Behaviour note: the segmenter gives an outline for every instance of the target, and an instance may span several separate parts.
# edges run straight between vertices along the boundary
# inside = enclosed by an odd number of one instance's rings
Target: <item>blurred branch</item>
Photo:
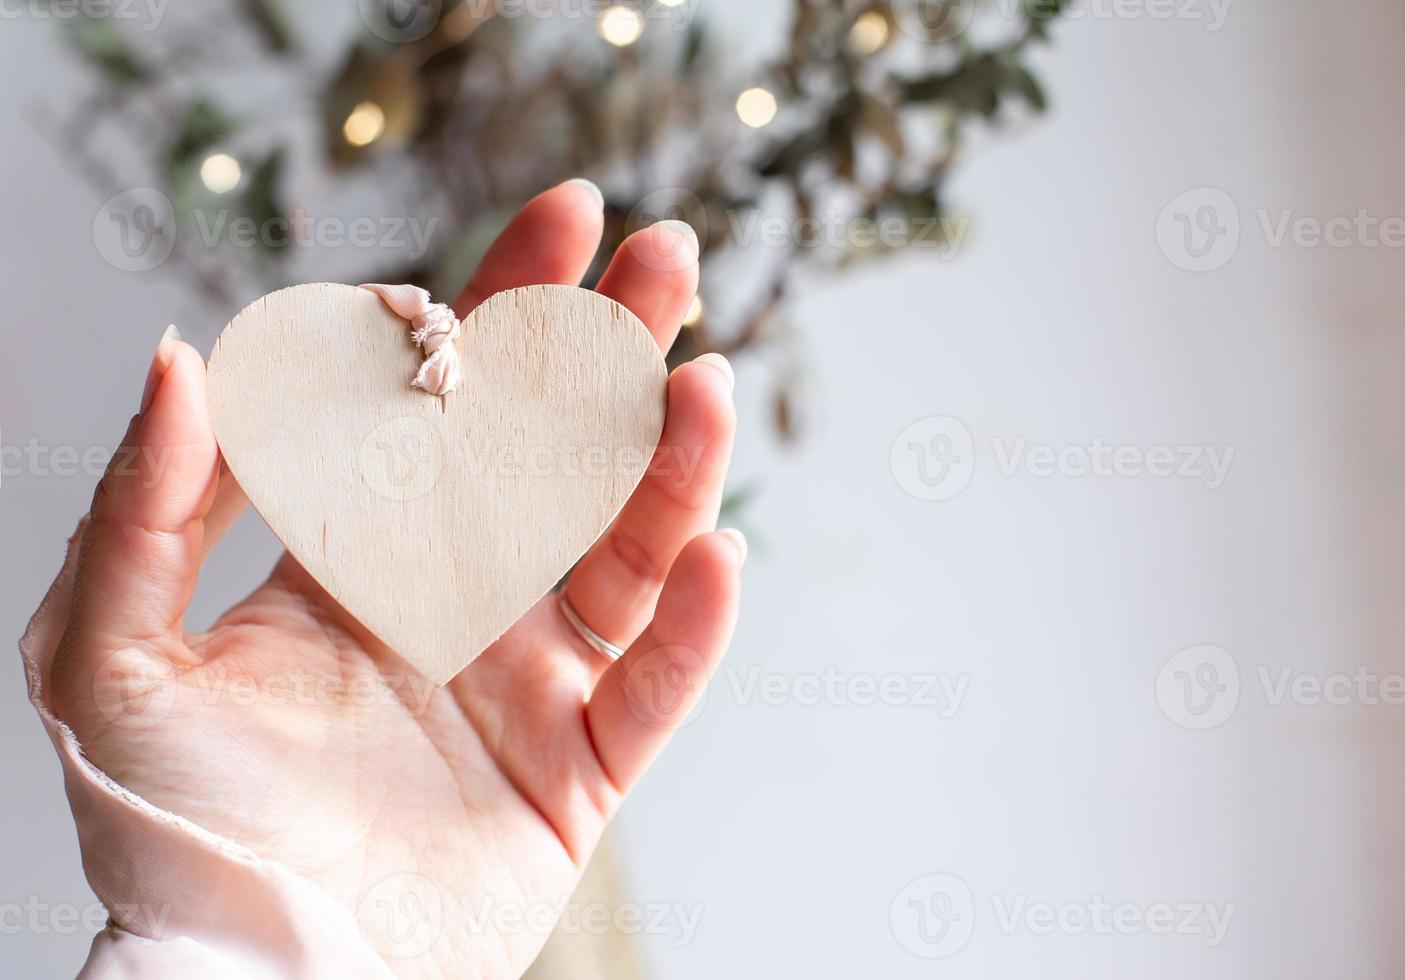
[[[596,270],[631,231],[661,217],[682,217],[700,232],[703,287],[675,357],[715,350],[740,358],[765,346],[782,349],[792,284],[807,267],[827,274],[904,250],[920,229],[938,226],[946,216],[943,190],[968,129],[1046,110],[1049,98],[1027,61],[1030,46],[1043,42],[1066,0],[796,0],[785,50],[771,63],[750,69],[732,64],[695,5],[673,8],[624,0],[592,22],[493,17],[489,6],[464,0],[444,0],[439,19],[401,43],[369,24],[330,73],[296,42],[284,0],[227,0],[232,14],[260,42],[261,70],[284,72],[289,95],[318,110],[295,118],[323,147],[319,193],[333,199],[374,165],[377,214],[433,217],[438,223],[428,252],[409,259],[379,256],[357,275],[384,280],[409,275],[437,288],[462,277],[503,219],[537,190],[578,174],[594,178],[607,194],[605,238]],[[208,68],[250,59],[229,32],[203,31],[200,59],[173,57],[150,36],[125,35],[112,19],[79,19],[69,42],[103,84],[57,133],[85,178],[112,193],[114,186],[94,119],[129,114],[158,129],[139,144],[151,157],[151,181],[168,193],[184,230],[213,213],[231,211],[263,222],[309,205],[285,149],[287,106],[264,119],[227,109],[216,99],[191,93],[219,91]],[[242,251],[186,235],[175,256],[184,281],[224,303],[248,289],[284,285],[295,253],[315,261],[318,252],[268,244]],[[776,367],[776,430],[786,439],[796,430],[794,365]],[[213,153],[238,158],[238,189],[210,191],[203,165]],[[999,39],[983,45],[967,27],[979,16],[997,21]],[[890,238],[858,243],[852,231],[862,223],[898,229]],[[727,304],[706,295],[725,274]],[[779,239],[758,241],[755,228],[782,227]]]

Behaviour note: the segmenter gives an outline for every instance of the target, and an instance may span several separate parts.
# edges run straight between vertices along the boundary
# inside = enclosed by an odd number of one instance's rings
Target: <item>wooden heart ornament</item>
[[[494,295],[465,318],[457,344],[464,374],[456,390],[442,398],[409,386],[421,359],[406,324],[367,289],[326,283],[292,287],[265,296],[244,309],[222,332],[209,359],[209,398],[215,432],[226,462],[253,504],[298,562],[357,620],[434,682],[443,684],[476,657],[555,584],[613,520],[649,466],[663,429],[667,368],[645,326],[622,306],[589,290],[557,285],[524,287]]]

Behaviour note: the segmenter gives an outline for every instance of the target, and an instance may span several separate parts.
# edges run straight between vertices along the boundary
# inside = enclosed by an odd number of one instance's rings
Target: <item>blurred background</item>
[[[1397,977],[1405,960],[1400,745],[1405,735],[1403,561],[1400,310],[1405,307],[1405,122],[1390,107],[1405,80],[1405,7],[1388,1],[1122,0],[909,4],[719,0],[643,3],[125,2],[6,2],[0,8],[7,309],[0,408],[3,627],[16,638],[58,567],[63,545],[136,404],[152,349],[169,321],[203,351],[244,303],[289,281],[413,280],[450,293],[515,206],[537,189],[578,174],[605,188],[612,239],[663,216],[690,220],[704,242],[703,283],[682,351],[724,350],[734,359],[741,430],[729,517],[754,539],[740,629],[705,702],[626,806],[592,889],[646,914],[629,936],[577,936],[542,973],[676,978],[879,975],[887,977]],[[0,691],[6,805],[0,809],[0,975],[72,976],[104,919],[84,881],[56,759],[28,705],[18,661]],[[252,512],[215,553],[190,618],[200,626],[263,578],[279,546]]]

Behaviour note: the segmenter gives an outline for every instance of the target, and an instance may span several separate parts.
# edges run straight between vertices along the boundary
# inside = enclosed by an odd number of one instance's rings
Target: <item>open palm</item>
[[[168,338],[157,353],[147,394],[85,522],[68,625],[44,682],[52,710],[73,729],[89,761],[132,792],[311,881],[354,915],[363,934],[395,973],[407,976],[519,977],[534,958],[610,817],[699,694],[732,633],[744,545],[738,535],[712,532],[733,431],[730,369],[717,357],[682,366],[672,374],[662,444],[678,465],[654,466],[612,527],[579,564],[568,587],[571,603],[595,630],[630,649],[614,665],[579,639],[549,595],[448,685],[436,689],[362,628],[286,555],[267,582],[203,633],[185,634],[182,619],[207,552],[246,503],[222,466],[206,412],[204,365],[195,349]],[[539,195],[508,225],[455,307],[461,315],[498,290],[535,283],[578,283],[599,244],[602,220],[598,195],[574,181]],[[616,254],[598,288],[633,310],[667,349],[697,286],[696,243],[668,224],[637,231]]]

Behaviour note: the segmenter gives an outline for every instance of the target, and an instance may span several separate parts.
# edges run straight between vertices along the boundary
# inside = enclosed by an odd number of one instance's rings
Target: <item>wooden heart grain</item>
[[[222,331],[209,360],[209,398],[216,435],[228,465],[258,511],[293,555],[352,616],[429,678],[441,685],[462,669],[550,589],[612,521],[648,467],[662,431],[667,374],[660,352],[644,326],[622,306],[598,294],[571,286],[532,286],[495,294],[467,317],[457,342],[465,373],[456,391],[441,399],[409,386],[422,355],[410,340],[408,326],[369,291],[345,285],[310,284],[274,292],[249,305]]]

